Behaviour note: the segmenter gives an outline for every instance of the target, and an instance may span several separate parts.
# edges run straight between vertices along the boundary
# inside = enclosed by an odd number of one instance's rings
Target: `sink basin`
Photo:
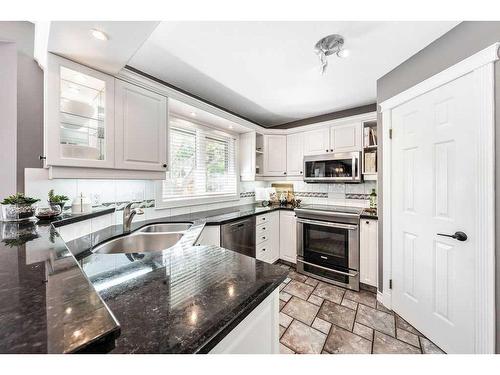
[[[158,224],[151,224],[144,227],[138,230],[137,232],[148,233],[165,233],[180,232],[184,232],[188,230],[192,225],[191,223],[162,223]]]
[[[96,247],[92,252],[101,254],[124,253],[159,252],[176,244],[182,237],[184,233],[136,233],[121,237],[102,244]]]
[[[128,235],[111,240],[96,247],[93,251],[95,253],[107,254],[116,253],[132,253],[155,252],[161,251],[169,248],[176,244],[181,239],[184,234],[192,225],[191,223],[159,223],[148,225]]]

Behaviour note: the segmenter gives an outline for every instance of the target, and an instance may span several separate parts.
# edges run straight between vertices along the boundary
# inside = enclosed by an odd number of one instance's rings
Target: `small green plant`
[[[69,199],[67,196],[63,195],[56,195],[55,196],[53,188],[48,192],[48,199],[50,203],[62,203],[68,201]]]
[[[27,197],[22,193],[16,193],[16,194],[9,196],[6,199],[5,197],[1,203],[1,204],[6,205],[30,205],[40,201],[40,199],[30,198],[32,197]]]

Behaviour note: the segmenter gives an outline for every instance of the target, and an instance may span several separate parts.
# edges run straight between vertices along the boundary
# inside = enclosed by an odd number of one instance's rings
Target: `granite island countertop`
[[[209,351],[285,279],[287,273],[281,267],[267,264],[217,246],[193,246],[204,225],[219,224],[247,216],[270,211],[277,208],[254,207],[253,214],[250,207],[241,206],[238,210],[220,210],[151,220],[134,223],[133,230],[152,223],[189,221],[195,224],[177,245],[163,252],[138,254],[94,254],[91,250],[96,244],[123,235],[121,224],[112,226],[66,243],[59,236],[56,229],[64,221],[49,223],[1,224],[2,238],[0,257],[0,279],[2,285],[0,295],[0,353],[67,353],[85,351],[110,351],[109,341],[117,338],[114,353],[201,353]]]
[[[119,334],[119,325],[101,298],[80,268],[76,260],[51,224],[39,222],[10,223],[0,222],[0,353],[68,353],[86,351],[92,346],[92,351],[99,351]]]

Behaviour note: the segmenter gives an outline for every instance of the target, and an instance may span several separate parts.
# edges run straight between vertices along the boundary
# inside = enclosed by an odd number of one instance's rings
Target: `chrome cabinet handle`
[[[437,233],[437,235],[452,238],[462,242],[467,240],[468,237],[464,232],[458,231],[452,235],[440,233]]]

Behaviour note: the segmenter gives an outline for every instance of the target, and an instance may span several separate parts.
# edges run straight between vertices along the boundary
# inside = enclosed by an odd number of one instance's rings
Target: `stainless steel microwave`
[[[304,182],[344,182],[357,183],[361,182],[361,152],[349,152],[345,153],[335,153],[318,155],[304,156]]]

